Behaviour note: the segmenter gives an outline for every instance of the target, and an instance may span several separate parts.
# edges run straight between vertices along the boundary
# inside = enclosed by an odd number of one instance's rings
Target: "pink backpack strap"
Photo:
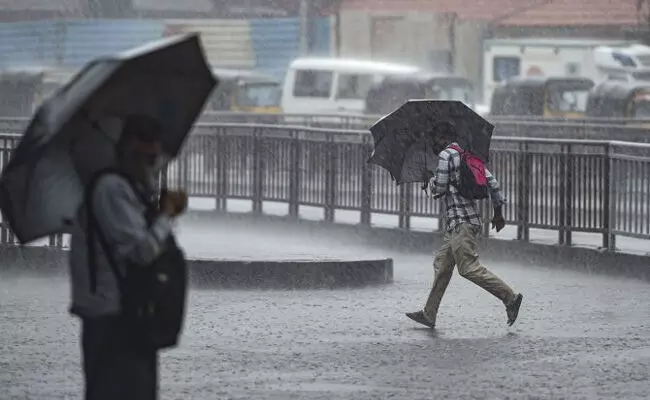
[[[461,155],[464,154],[464,150],[458,146],[454,145],[450,145],[446,148],[449,148],[455,150],[461,154]]]

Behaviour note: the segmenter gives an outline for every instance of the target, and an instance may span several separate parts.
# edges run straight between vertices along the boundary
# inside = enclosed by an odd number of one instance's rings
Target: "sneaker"
[[[508,326],[512,326],[515,322],[518,316],[519,311],[523,298],[522,294],[518,294],[515,299],[512,303],[506,306],[506,310],[508,319]]]
[[[406,316],[416,322],[426,326],[433,329],[435,326],[435,322],[432,322],[425,316],[423,310],[415,312],[407,313],[406,312]]]

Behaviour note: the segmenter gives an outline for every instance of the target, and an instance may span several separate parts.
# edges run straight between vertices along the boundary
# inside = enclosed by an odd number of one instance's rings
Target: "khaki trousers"
[[[499,299],[506,305],[510,304],[517,296],[507,284],[479,263],[477,249],[477,243],[480,227],[466,223],[462,223],[449,232],[445,234],[443,244],[435,256],[434,265],[435,276],[433,285],[424,309],[425,316],[431,321],[435,323],[440,303],[452,276],[456,264],[460,275],[476,284],[492,294]]]

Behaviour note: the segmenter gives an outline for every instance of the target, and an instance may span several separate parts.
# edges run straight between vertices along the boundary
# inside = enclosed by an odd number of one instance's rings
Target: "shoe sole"
[[[432,329],[434,329],[435,325],[425,320],[421,320],[417,318],[415,318],[407,314],[406,315],[407,317],[415,322],[428,327]]]
[[[519,294],[516,299],[515,302],[515,308],[514,317],[510,320],[509,318],[508,322],[508,326],[512,326],[516,321],[517,320],[520,307],[523,300],[523,295]]]

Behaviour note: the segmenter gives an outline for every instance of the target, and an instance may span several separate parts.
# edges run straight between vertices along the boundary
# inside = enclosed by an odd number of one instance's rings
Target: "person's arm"
[[[163,244],[172,231],[170,217],[161,214],[157,217],[149,228],[143,214],[140,212],[141,206],[140,200],[128,182],[122,176],[111,174],[103,177],[98,181],[92,196],[94,216],[112,251],[116,252],[118,257],[138,265],[148,265],[156,259],[161,252]]]
[[[498,181],[494,175],[486,168],[485,170],[487,182],[488,184],[490,198],[495,211],[498,207],[500,211],[502,207],[507,201],[502,192]]]
[[[429,184],[431,194],[434,198],[438,198],[444,195],[449,190],[450,170],[450,155],[448,151],[444,151],[439,154],[439,159],[437,168],[435,176],[430,179]]]

